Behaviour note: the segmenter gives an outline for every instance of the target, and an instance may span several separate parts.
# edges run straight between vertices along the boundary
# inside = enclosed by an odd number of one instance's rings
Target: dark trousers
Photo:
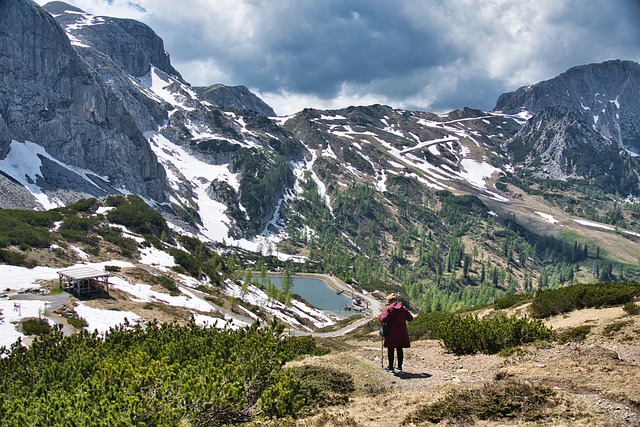
[[[393,348],[391,347],[387,349],[388,355],[389,364],[388,366],[389,368],[393,368],[394,364],[394,348],[397,352],[397,356],[398,362],[397,368],[401,370],[402,369],[403,359],[403,348],[401,347]]]

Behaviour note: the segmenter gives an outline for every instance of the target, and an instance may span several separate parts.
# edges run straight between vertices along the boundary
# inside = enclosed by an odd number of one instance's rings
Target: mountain
[[[238,110],[251,110],[268,117],[276,117],[275,111],[261,99],[251,92],[244,86],[228,86],[220,84],[216,84],[206,87],[194,87],[194,89],[202,99],[210,102],[215,106],[232,108]]]
[[[0,63],[3,79],[0,89],[0,154],[16,172],[11,178],[27,187],[46,207],[78,199],[82,195],[104,195],[122,188],[160,202],[164,201],[165,174],[136,123],[141,120],[155,121],[164,115],[158,108],[145,113],[155,113],[155,117],[141,116],[136,120],[127,106],[125,95],[136,96],[138,91],[126,92],[129,87],[98,75],[89,63],[80,56],[67,35],[53,17],[30,1],[19,0],[0,4],[3,54]],[[23,191],[18,202],[37,207],[37,201],[27,202]],[[16,189],[16,185],[4,175],[2,179],[3,185]],[[38,165],[37,170],[22,170],[26,163]]]
[[[488,300],[500,293],[526,290],[600,276],[610,279],[634,278],[638,271],[640,172],[633,130],[638,116],[635,94],[637,64],[619,60],[577,67],[552,80],[501,96],[494,111],[463,108],[444,114],[401,110],[381,105],[357,106],[331,111],[306,109],[288,117],[273,117],[271,108],[243,87],[212,86],[194,89],[173,67],[160,39],[149,26],[133,21],[92,15],[61,2],[48,3],[44,9],[27,0],[0,3],[0,36],[8,54],[0,58],[0,189],[0,207],[40,209],[61,206],[78,199],[116,194],[135,194],[163,213],[175,230],[197,237],[211,245],[228,246],[300,260],[306,270],[327,271],[362,284],[401,283],[405,292],[421,306],[432,308]]]
[[[614,60],[596,64],[592,64],[574,67],[554,78],[537,84],[520,88],[514,92],[506,93],[499,97],[494,110],[515,113],[524,110],[536,114],[550,107],[565,107],[569,111],[581,114],[586,122],[592,125],[607,138],[612,138],[625,148],[637,155],[640,154],[640,64],[631,61]]]

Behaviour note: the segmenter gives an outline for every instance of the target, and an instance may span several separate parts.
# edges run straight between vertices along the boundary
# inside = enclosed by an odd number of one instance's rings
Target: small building
[[[103,291],[109,294],[108,281],[110,274],[105,271],[101,271],[90,267],[81,266],[79,267],[74,267],[58,271],[60,288],[66,291],[74,294],[79,297],[91,295]]]

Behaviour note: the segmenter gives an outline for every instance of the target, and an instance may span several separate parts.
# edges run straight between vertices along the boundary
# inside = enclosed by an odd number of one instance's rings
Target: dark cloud
[[[491,109],[500,93],[553,77],[573,66],[619,58],[640,61],[640,2],[631,0],[539,0],[532,2],[517,0],[480,0],[458,1],[434,0],[321,0],[183,0],[179,4],[172,0],[138,0],[138,8],[130,8],[128,0],[113,0],[111,5],[99,0],[69,0],[91,13],[121,15],[130,9],[129,16],[147,23],[162,37],[176,67],[187,80],[197,85],[217,83],[245,85],[261,94],[282,114],[306,104],[311,107],[338,107],[361,102],[381,102],[395,107],[444,111],[464,106]]]

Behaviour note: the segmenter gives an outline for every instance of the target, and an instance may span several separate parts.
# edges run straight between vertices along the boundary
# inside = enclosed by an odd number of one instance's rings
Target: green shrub
[[[49,333],[52,329],[47,319],[45,318],[28,318],[21,321],[21,326],[22,332],[26,335],[43,335]]]
[[[575,327],[566,329],[558,334],[558,341],[563,344],[563,343],[574,342],[583,342],[587,337],[594,325],[582,325]]]
[[[556,289],[541,290],[537,292],[531,307],[531,316],[537,318],[544,318],[558,314],[568,312],[577,309],[621,305],[631,301],[640,290],[640,285],[636,282],[621,283],[611,282],[602,282],[600,283],[579,284]]]
[[[415,317],[413,321],[408,324],[409,335],[412,340],[427,339],[440,339],[440,328],[442,323],[449,320],[454,315],[448,312],[431,312],[427,313],[422,313]]]
[[[26,263],[26,256],[19,252],[8,250],[0,249],[0,263],[4,263],[9,265],[24,266]]]
[[[640,305],[637,304],[633,302],[627,302],[623,307],[623,309],[627,314],[632,315],[636,315],[640,314]]]
[[[533,300],[533,296],[528,294],[512,294],[498,299],[494,301],[494,305],[495,309],[506,309],[519,306],[524,304],[532,300]]]
[[[7,240],[8,244],[23,247],[44,248],[48,248],[52,242],[51,234],[48,230],[25,226],[20,226],[9,230],[5,230],[4,233]]]
[[[529,422],[544,419],[549,410],[559,405],[560,401],[553,390],[547,387],[539,386],[532,386],[515,382],[489,384],[480,389],[464,389],[451,391],[445,398],[430,405],[422,407],[406,418],[403,424],[410,424],[437,423],[446,422],[455,425],[471,425],[477,420],[489,420],[516,419]]]
[[[110,207],[117,207],[125,204],[128,203],[127,197],[123,195],[119,194],[114,194],[106,197],[104,201],[104,205]]]
[[[100,205],[96,198],[89,198],[87,199],[81,199],[74,203],[66,207],[68,211],[74,212],[95,213]]]
[[[308,365],[294,369],[294,378],[299,380],[303,396],[304,394],[305,407],[310,410],[321,407],[338,405],[342,405],[347,403],[351,394],[355,391],[355,387],[353,379],[350,374],[342,372],[329,368]]]
[[[132,257],[135,255],[138,248],[137,242],[131,238],[123,237],[120,229],[113,227],[106,229],[101,229],[97,232],[107,241],[117,246],[123,256],[128,257]]]
[[[282,353],[287,359],[292,360],[301,355],[308,355],[321,356],[326,354],[330,351],[325,347],[318,347],[316,339],[310,336],[291,336],[282,346]]]
[[[603,334],[608,336],[612,336],[627,326],[632,325],[634,321],[630,320],[626,320],[628,321],[621,321],[612,323],[606,326],[603,330]]]
[[[81,329],[79,328],[84,328],[89,326],[87,321],[83,318],[79,317],[75,311],[71,312],[65,312],[61,314],[62,316],[66,318],[69,323],[70,324],[76,328]]]
[[[63,221],[59,228],[60,235],[70,241],[86,243],[90,245],[97,245],[98,241],[97,237],[92,233],[95,233],[96,229],[100,222],[100,220],[94,217],[80,217],[70,216]]]
[[[123,225],[132,231],[142,234],[150,234],[159,238],[163,233],[170,234],[170,230],[161,214],[149,206],[138,196],[127,196],[126,203],[118,204],[114,209],[107,213],[108,220],[114,223]]]
[[[50,333],[37,337],[29,348],[16,344],[0,358],[0,411],[3,425],[91,425],[96,427],[119,425],[174,425],[213,426],[237,424],[283,416],[292,418],[302,414],[306,393],[292,371],[282,368],[289,359],[289,338],[283,335],[283,328],[279,326],[260,328],[258,324],[236,330],[199,327],[193,323],[186,325],[150,323],[144,327],[127,324],[110,330],[105,335],[83,331],[66,337],[58,324]]]
[[[154,281],[163,287],[168,290],[171,296],[177,296],[181,294],[180,290],[174,281],[170,277],[162,275],[164,276],[160,276],[154,277]]]
[[[174,248],[169,248],[168,252],[173,256],[175,261],[177,265],[173,269],[179,273],[186,272],[193,277],[200,278],[202,271],[202,262],[195,257],[188,253],[182,250]],[[177,267],[182,268],[182,271],[178,270]]]
[[[439,333],[445,347],[450,351],[457,355],[482,353],[489,354],[495,354],[505,349],[540,340],[552,340],[556,338],[556,333],[547,327],[539,320],[534,320],[525,318],[509,317],[501,315],[486,319],[479,319],[475,316],[466,316],[454,315],[442,322],[440,326]]]

